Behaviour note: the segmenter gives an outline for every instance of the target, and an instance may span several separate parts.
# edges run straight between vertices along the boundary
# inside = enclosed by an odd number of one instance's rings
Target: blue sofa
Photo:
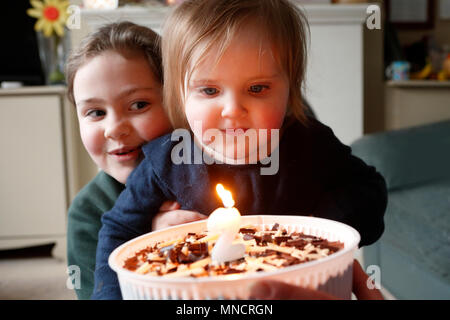
[[[450,120],[427,125],[368,135],[352,143],[352,152],[370,165],[374,166],[385,177],[388,189],[388,204],[385,216],[385,231],[381,238],[374,244],[363,249],[363,258],[365,266],[376,265],[380,267],[381,275],[381,284],[398,299],[450,299]]]

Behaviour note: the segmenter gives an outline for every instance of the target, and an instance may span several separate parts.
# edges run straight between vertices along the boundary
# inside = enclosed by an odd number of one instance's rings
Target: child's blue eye
[[[131,109],[135,110],[139,110],[144,108],[148,106],[151,103],[149,103],[145,101],[139,101],[134,103],[133,103],[131,107]]]
[[[254,93],[261,93],[264,89],[268,89],[270,87],[266,85],[252,85],[251,87],[250,85],[249,92]]]
[[[102,110],[89,110],[86,114],[86,116],[93,118],[96,118],[101,117],[107,114],[106,113],[106,112]]]
[[[217,94],[218,90],[217,89],[208,87],[209,88],[203,88],[202,91],[204,93],[207,95],[213,95]]]

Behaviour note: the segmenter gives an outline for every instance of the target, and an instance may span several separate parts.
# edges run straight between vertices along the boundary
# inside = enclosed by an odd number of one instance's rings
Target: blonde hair
[[[148,62],[151,70],[156,78],[162,85],[163,79],[160,36],[150,29],[127,21],[108,24],[100,28],[83,39],[81,43],[77,49],[71,53],[66,64],[66,69],[67,95],[70,102],[75,105],[73,89],[74,78],[78,69],[82,66],[89,60],[105,52],[110,50],[122,53],[134,53],[143,54]]]
[[[307,61],[307,49],[306,32],[310,32],[307,21],[302,11],[286,0],[187,0],[178,6],[169,16],[164,26],[162,40],[162,54],[165,84],[164,89],[164,105],[169,118],[175,128],[189,128],[183,109],[187,81],[201,58],[205,56],[212,47],[218,46],[219,53],[223,53],[241,27],[247,23],[256,24],[261,30],[276,47],[280,62],[289,79],[290,90],[288,104],[288,114],[292,114],[300,121],[305,123],[306,119],[301,93]]]

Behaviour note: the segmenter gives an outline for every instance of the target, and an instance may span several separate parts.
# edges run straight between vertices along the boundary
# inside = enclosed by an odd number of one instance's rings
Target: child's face
[[[279,129],[285,116],[289,94],[289,82],[285,72],[281,68],[274,56],[275,50],[268,41],[260,41],[260,31],[249,26],[234,39],[217,63],[216,59],[217,49],[213,48],[193,72],[186,91],[185,110],[186,117],[191,128],[198,141],[229,158],[236,150],[236,146],[231,142],[235,139],[225,139],[236,135],[235,129]],[[213,142],[202,137],[202,133],[211,128],[219,129],[222,133],[222,139],[217,139]],[[249,153],[254,151],[247,148],[245,154],[247,158]],[[195,126],[196,121],[201,121],[202,126]],[[270,130],[268,134],[270,140]]]
[[[120,182],[125,183],[128,176],[141,160],[142,155],[141,146],[147,142],[165,133],[169,132],[171,128],[162,106],[161,84],[155,78],[144,56],[138,55],[129,55],[125,56],[113,51],[107,51],[87,61],[77,72],[74,81],[74,94],[82,141],[86,149],[97,166]]]

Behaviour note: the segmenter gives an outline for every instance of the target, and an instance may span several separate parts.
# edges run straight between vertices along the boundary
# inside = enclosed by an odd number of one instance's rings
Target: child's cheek
[[[102,167],[102,157],[106,151],[105,150],[105,142],[104,133],[99,129],[94,127],[80,124],[80,133],[83,144],[88,153],[92,159],[98,166]]]
[[[188,110],[186,110],[186,116],[188,120],[190,126],[193,131],[199,134],[203,133],[208,129],[214,128],[218,128],[221,120],[222,120],[219,108],[214,108],[214,105],[205,105],[207,106],[200,105],[200,107],[191,108]]]
[[[281,101],[276,101],[279,103],[274,103],[275,107],[273,108],[268,112],[262,115],[263,120],[262,121],[266,124],[266,128],[269,129],[280,129],[283,123],[284,119],[286,115],[287,107],[287,96],[286,99],[282,99]]]
[[[136,129],[140,137],[144,139],[147,142],[172,131],[172,127],[169,120],[164,111],[162,107],[158,107],[148,116],[140,121],[136,125]]]
[[[260,123],[259,127],[261,128],[270,129],[280,129],[282,125],[284,119],[285,113],[283,112],[277,111],[279,112],[272,112],[261,115],[259,122]]]

